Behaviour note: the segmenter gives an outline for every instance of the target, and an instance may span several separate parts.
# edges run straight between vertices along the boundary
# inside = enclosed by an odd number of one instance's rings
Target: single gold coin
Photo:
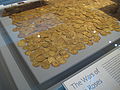
[[[60,66],[60,65],[59,61],[55,60],[57,61],[53,61],[52,64],[51,62],[52,66],[56,67]]]
[[[41,46],[43,46],[45,48],[49,47],[50,43],[44,42],[43,42]]]
[[[94,42],[99,42],[100,38],[101,40],[100,36],[94,36],[93,39]]]
[[[36,53],[34,54],[38,53],[39,55],[43,55],[45,53],[45,49],[43,48],[38,48],[34,50],[33,53],[33,54]]]
[[[52,46],[48,48],[51,49],[49,50],[56,52],[57,52],[57,50],[56,46]]]
[[[103,36],[108,36],[106,35],[110,34],[110,32],[106,32],[102,30],[97,31]]]
[[[41,67],[44,69],[49,69],[50,68],[50,64],[48,60],[47,59],[42,62],[41,63]]]
[[[44,55],[39,52],[33,52],[32,55],[31,53],[29,57],[31,58],[35,58],[34,59],[38,57]]]
[[[56,52],[54,51],[50,51],[47,53],[51,56],[55,56],[56,54]]]
[[[67,53],[63,55],[63,58],[69,58],[70,56],[71,55]]]
[[[41,62],[45,60],[46,58],[45,59],[44,55],[41,55],[35,58],[35,60],[39,62]]]
[[[75,49],[77,50],[81,50],[86,48],[85,44],[81,43],[80,43],[76,45]]]
[[[13,31],[15,32],[20,30],[20,28],[14,28]]]
[[[120,32],[120,29],[115,29],[115,31]]]
[[[25,40],[20,40],[18,43],[19,48],[20,47],[24,47],[26,44]]]
[[[45,54],[43,54],[45,58],[46,58],[50,57],[48,53],[46,51]]]
[[[32,65],[35,67],[37,67],[41,65],[39,62],[34,61],[33,63],[32,61]]]
[[[32,51],[26,51],[25,54],[26,55],[30,56],[32,53]]]
[[[116,29],[120,28],[120,24],[117,22],[112,22],[111,27],[112,25],[112,28]]]
[[[67,50],[60,50],[59,53],[60,55],[64,55],[67,54]]]
[[[44,48],[44,52],[45,50],[44,54],[46,52],[49,52],[50,49],[48,48]]]
[[[92,34],[86,31],[84,32],[83,33],[83,34],[90,38],[91,36],[92,38]]]
[[[50,63],[51,63],[55,61],[56,61],[55,57],[48,57],[49,64]]]
[[[60,60],[56,60],[61,64],[65,64],[67,61],[68,60],[62,59],[58,59]]]
[[[57,61],[61,64],[63,64],[67,61],[66,60],[63,56],[59,55],[55,57]]]
[[[85,43],[90,46],[94,44],[93,43],[92,41],[89,41]]]
[[[78,50],[74,49],[68,51],[70,52],[70,53],[74,55],[78,54]]]
[[[30,47],[28,46],[23,46],[24,51],[25,50],[29,50]]]

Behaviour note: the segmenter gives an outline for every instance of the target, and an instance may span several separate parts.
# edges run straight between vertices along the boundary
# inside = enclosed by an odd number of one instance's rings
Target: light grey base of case
[[[18,90],[30,90],[31,89],[25,79],[17,65],[15,61],[14,60],[14,59],[11,54],[3,39],[1,35],[0,36],[0,51],[3,57],[4,63],[5,61],[5,66],[7,67],[9,72],[5,72],[7,73],[11,72],[10,73],[14,81],[15,85],[15,87],[17,87]],[[13,82],[9,80],[11,84],[10,86],[11,86],[13,90],[17,89],[15,88],[13,87],[12,83]],[[9,81],[1,81],[5,83]],[[6,84],[5,86],[7,86]]]

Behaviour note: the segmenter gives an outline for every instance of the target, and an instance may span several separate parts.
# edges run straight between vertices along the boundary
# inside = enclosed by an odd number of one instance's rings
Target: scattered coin
[[[50,64],[52,64],[52,66],[56,67],[60,66],[60,63],[58,61],[54,61]]]
[[[26,44],[25,40],[21,40],[18,42],[18,46],[23,47],[26,45]]]
[[[41,62],[41,67],[45,69],[49,69],[50,68],[50,64],[48,60],[43,60],[45,61]]]

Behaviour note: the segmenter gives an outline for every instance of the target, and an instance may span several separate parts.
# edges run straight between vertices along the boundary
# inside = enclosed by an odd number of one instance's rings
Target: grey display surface
[[[4,61],[6,65],[7,68],[8,66],[8,69],[15,83],[15,87],[16,86],[18,90],[30,90],[31,89],[26,81],[24,77],[19,69],[19,68],[14,60],[14,59],[11,54],[3,39],[2,38],[1,34],[0,37],[0,43],[1,41],[0,46],[0,51],[3,57]],[[12,90],[16,90],[17,89],[12,87]],[[2,82],[6,82],[8,81],[4,81]],[[11,80],[10,82],[12,82]]]
[[[101,38],[102,39],[98,42],[100,43],[96,43],[92,46],[88,46],[87,49],[79,51],[80,52],[76,55],[74,55],[69,58],[67,63],[57,68],[51,67],[50,69],[46,70],[39,67],[37,68],[33,67],[31,64],[29,57],[24,54],[24,50],[22,48],[18,47],[16,43],[21,39],[17,37],[18,33],[19,32],[13,32],[12,29],[16,26],[14,26],[11,24],[12,22],[10,18],[8,17],[3,17],[5,18],[1,18],[1,21],[5,29],[8,33],[11,38],[15,44],[15,45],[24,59],[27,64],[32,72],[35,76],[39,82],[41,84],[45,82],[46,82],[52,78],[53,78],[63,72],[74,66],[78,63],[82,61],[87,57],[91,56],[92,55],[98,51],[105,47],[109,44],[109,41],[115,42],[114,41],[120,38],[120,33],[116,32],[111,32],[113,33],[109,35]]]

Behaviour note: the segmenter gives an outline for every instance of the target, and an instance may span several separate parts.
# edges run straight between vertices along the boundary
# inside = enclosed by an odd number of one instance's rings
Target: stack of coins
[[[37,67],[40,66],[45,69],[49,69],[51,65],[55,67],[57,67],[67,62],[67,59],[71,56],[69,55],[74,55],[78,54],[78,51],[84,49],[88,46],[92,46],[95,42],[99,42],[100,38],[100,34],[101,36],[105,36],[112,33],[110,32],[113,31],[120,31],[120,26],[116,19],[103,12],[88,5],[89,6],[80,3],[82,2],[78,0],[72,1],[74,0],[66,0],[66,1],[59,3],[55,3],[45,7],[46,8],[38,8],[31,10],[15,14],[11,16],[14,24],[18,27],[13,30],[16,31],[24,31],[24,33],[28,33],[25,31],[32,31],[31,29],[35,27],[33,26],[39,24],[41,21],[41,19],[36,19],[35,21],[32,19],[39,17],[47,19],[49,17],[45,16],[45,15],[52,12],[53,18],[57,16],[58,20],[63,22],[62,24],[58,24],[55,26],[51,28],[46,29],[40,32],[36,32],[33,34],[27,36],[23,39],[18,42],[18,46],[22,47],[25,51],[26,50],[25,54],[29,56],[33,66]],[[32,27],[30,23],[27,23],[33,21],[34,21],[34,24]],[[46,23],[51,24],[51,22],[47,21],[46,22]],[[38,29],[42,28],[40,26]]]

